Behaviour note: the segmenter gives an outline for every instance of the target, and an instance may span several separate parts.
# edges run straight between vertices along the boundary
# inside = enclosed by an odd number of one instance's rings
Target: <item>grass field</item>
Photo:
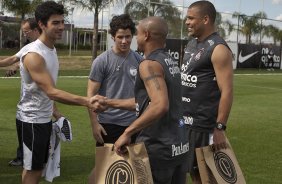
[[[256,71],[238,71],[234,78],[234,101],[228,124],[227,135],[231,143],[248,184],[271,184],[282,183],[282,148],[281,146],[282,138],[281,134],[282,126],[281,120],[282,116],[281,110],[282,106],[282,78],[281,71],[278,73],[262,72],[258,75],[246,75],[249,73],[258,73],[257,69]],[[88,175],[94,163],[94,144],[87,112],[85,108],[58,104],[60,111],[71,120],[73,132],[73,141],[70,143],[63,143],[61,157],[61,176],[55,179],[53,183],[64,184],[81,184],[86,183]],[[0,184],[13,184],[20,183],[22,169],[8,166],[8,161],[15,157],[17,142],[15,124],[15,118],[16,104],[19,98],[20,83],[20,79],[16,78],[0,78],[0,148],[1,152],[0,157]],[[62,77],[58,79],[58,87],[67,91],[82,95],[86,95],[87,78],[68,78]],[[77,75],[87,75],[88,69],[81,73],[75,73]],[[63,71],[65,75],[71,75],[72,73],[68,71]],[[49,183],[42,180],[42,183]]]

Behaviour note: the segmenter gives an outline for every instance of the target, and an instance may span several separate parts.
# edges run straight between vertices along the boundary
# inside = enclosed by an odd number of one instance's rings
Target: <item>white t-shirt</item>
[[[26,54],[26,50],[27,52],[30,46],[33,42],[30,43],[21,48],[20,51],[19,51],[15,54],[17,58],[19,58],[20,59],[25,52]]]
[[[37,53],[43,57],[46,64],[46,67],[52,78],[55,84],[56,84],[58,74],[59,66],[56,50],[55,48],[52,49],[48,47],[42,42],[38,38],[37,40],[27,45],[27,49],[23,50],[20,60],[21,87],[21,95],[20,100],[17,106],[17,113],[16,118],[24,122],[33,123],[47,123],[51,121],[52,114],[53,110],[53,101],[49,99],[45,92],[34,82],[29,73],[25,68],[23,64],[23,59],[25,55],[31,52]]]

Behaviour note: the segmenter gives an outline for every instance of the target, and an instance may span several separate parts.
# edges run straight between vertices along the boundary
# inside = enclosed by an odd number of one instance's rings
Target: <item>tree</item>
[[[135,22],[137,22],[142,19],[147,17],[148,16],[159,16],[164,18],[167,22],[170,29],[169,37],[177,36],[178,37],[180,36],[180,32],[179,25],[181,25],[182,21],[181,17],[181,13],[174,5],[170,0],[152,0],[150,1],[144,0],[140,1],[132,1],[126,4],[125,8],[124,9],[124,13],[125,13],[129,14],[134,21]]]
[[[221,13],[217,12],[216,14],[216,18],[215,23],[217,31],[221,37],[226,38],[226,35],[230,35],[230,34],[233,30],[234,29],[234,25],[230,22],[232,21],[226,20],[222,20],[222,16]],[[227,29],[227,33],[226,31]]]
[[[273,25],[268,25],[264,27],[264,32],[263,36],[272,37],[273,39],[274,44],[276,45],[277,41],[280,41],[281,39],[279,34],[280,30],[279,28]]]
[[[246,36],[246,43],[251,43],[251,36],[257,34],[261,34],[263,26],[262,27],[262,22],[259,20],[267,18],[267,16],[264,12],[260,12],[256,13],[251,16],[248,16],[244,14],[241,14],[237,12],[235,12],[232,17],[234,18],[238,18],[238,31],[239,31],[244,35]],[[242,26],[240,27],[239,25],[241,22]]]
[[[282,30],[279,29],[279,30],[276,35],[276,37],[280,42],[280,48],[282,48]]]
[[[98,17],[99,13],[102,9],[106,7],[112,2],[114,2],[114,0],[69,0],[74,4],[75,4],[83,9],[86,9],[92,12],[93,12],[94,18],[93,36],[92,41],[93,45],[92,46],[92,59],[94,59],[97,57],[98,45]]]
[[[39,4],[43,1],[41,0],[2,0],[2,4],[3,8],[9,12],[13,13],[17,16],[20,16],[22,21],[23,20],[24,20],[26,15],[29,15],[34,13],[34,11],[38,4]],[[22,47],[22,33],[20,33],[20,47]]]
[[[39,4],[43,1],[41,0],[2,0],[2,4],[3,8],[9,12],[13,13],[17,16],[20,16],[22,20],[24,20],[26,15],[34,13],[34,11],[38,4]]]

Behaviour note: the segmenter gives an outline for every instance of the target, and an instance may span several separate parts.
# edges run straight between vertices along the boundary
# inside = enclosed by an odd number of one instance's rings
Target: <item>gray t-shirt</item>
[[[126,99],[134,97],[134,87],[137,70],[140,62],[144,58],[137,53],[131,50],[125,58],[114,53],[112,49],[99,55],[93,62],[90,73],[89,78],[91,80],[96,81],[101,83],[100,91],[99,89],[98,93],[111,99]],[[110,108],[106,111],[98,114],[98,122],[106,124],[113,124],[123,126],[127,126],[131,123],[136,119],[135,112],[131,111]]]

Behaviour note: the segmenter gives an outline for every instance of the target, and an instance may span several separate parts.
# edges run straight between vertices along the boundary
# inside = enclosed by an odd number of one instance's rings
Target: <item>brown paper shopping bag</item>
[[[202,147],[200,148],[196,148],[196,153],[198,165],[200,173],[200,176],[203,184],[209,183],[212,184],[245,184],[246,182],[240,167],[231,146],[228,140],[227,141],[227,145],[228,143],[227,149],[224,149],[214,152],[211,146]]]
[[[107,144],[103,147],[96,147],[95,165],[96,169],[95,176],[95,184],[121,184],[119,183],[127,184],[153,184],[153,182],[149,160],[147,152],[144,143],[139,143],[137,144],[132,144],[126,147],[128,151],[127,155],[123,157],[117,155],[113,149],[113,144]]]

